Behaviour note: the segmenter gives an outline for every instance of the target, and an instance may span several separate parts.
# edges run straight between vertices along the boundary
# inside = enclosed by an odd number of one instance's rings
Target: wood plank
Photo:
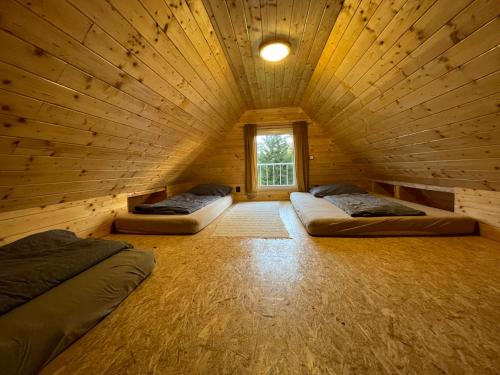
[[[416,183],[412,183],[401,181],[392,181],[382,180],[370,179],[370,181],[372,181],[380,183],[388,184],[396,186],[401,186],[415,188],[425,190],[437,191],[448,192],[453,192],[456,190],[453,188],[445,187],[432,185],[420,184]]]
[[[172,182],[203,150],[209,143],[221,136],[223,129],[237,121],[243,111],[244,101],[217,37],[203,34],[211,30],[208,14],[202,12],[201,1],[182,2],[182,8],[174,11],[162,1],[136,0],[128,3],[107,1],[5,0],[0,10],[0,44],[10,52],[0,56],[0,184],[3,198],[0,203],[0,211],[55,203],[146,189]],[[81,230],[87,232],[102,231],[105,225],[88,223]]]
[[[498,241],[500,240],[500,192],[496,191],[488,191],[472,189],[456,188],[455,211],[462,213],[477,219],[480,223],[480,232],[482,236]]]
[[[500,11],[500,3],[488,0],[432,1],[410,1],[403,2],[347,2],[339,16],[302,99],[301,104],[308,115],[334,137],[343,150],[368,177],[390,180],[403,180],[410,183],[437,184],[446,187],[461,186],[471,188],[495,190],[499,188],[497,165],[500,141],[498,130],[498,109],[500,21],[497,16]]]
[[[285,106],[297,106],[307,85],[342,7],[343,1],[333,0],[310,1],[278,0],[261,1],[257,0],[227,1],[205,0],[204,3],[216,34],[222,42],[227,57],[241,90],[248,99],[250,109],[270,108]],[[270,63],[260,59],[258,46],[262,43],[276,38],[282,39],[291,43],[291,53],[284,61]],[[173,12],[180,12],[185,8],[180,1],[181,6],[171,6]]]
[[[101,197],[77,201],[27,209],[11,211],[7,214],[0,214],[0,244],[5,244],[28,235],[51,229],[65,229],[74,231],[79,235],[90,236],[95,230],[95,228],[99,228],[99,236],[111,233],[111,226],[113,219],[117,212],[126,209],[126,198],[123,193],[122,195]]]

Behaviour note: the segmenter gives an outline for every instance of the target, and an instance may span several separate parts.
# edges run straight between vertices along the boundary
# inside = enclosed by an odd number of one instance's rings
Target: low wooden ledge
[[[370,179],[372,191],[383,195],[388,195],[401,200],[413,202],[453,212],[455,208],[455,187],[447,187],[398,181],[374,179]]]
[[[421,184],[415,183],[411,183],[399,181],[395,181],[375,179],[369,179],[369,181],[379,183],[390,185],[407,187],[412,188],[424,190],[438,191],[452,193],[456,192],[454,187],[447,187],[432,185]]]
[[[132,197],[150,194],[162,192],[166,191],[166,187],[164,186],[162,187],[154,188],[145,190],[130,192],[127,193],[127,197]]]
[[[134,207],[140,204],[147,203],[154,203],[162,200],[167,198],[167,191],[165,187],[159,187],[161,188],[156,188],[140,191],[132,192],[127,194],[127,208],[129,212],[133,211]]]

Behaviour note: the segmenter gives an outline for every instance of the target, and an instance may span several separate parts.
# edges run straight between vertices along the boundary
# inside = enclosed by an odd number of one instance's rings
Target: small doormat
[[[289,234],[280,216],[279,202],[243,202],[235,205],[226,212],[218,223],[212,235],[220,237],[241,237],[264,238],[290,238]]]

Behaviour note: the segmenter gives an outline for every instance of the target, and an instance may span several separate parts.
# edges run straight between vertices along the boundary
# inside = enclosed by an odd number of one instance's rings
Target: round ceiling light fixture
[[[269,42],[263,43],[259,46],[260,55],[264,60],[272,62],[276,62],[281,60],[288,56],[290,52],[290,44],[287,42],[274,40]]]

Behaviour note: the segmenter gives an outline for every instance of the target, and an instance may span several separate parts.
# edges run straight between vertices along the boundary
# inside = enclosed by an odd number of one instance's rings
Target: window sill
[[[258,186],[257,191],[293,191],[297,190],[297,186],[276,186],[274,187],[259,187]]]

